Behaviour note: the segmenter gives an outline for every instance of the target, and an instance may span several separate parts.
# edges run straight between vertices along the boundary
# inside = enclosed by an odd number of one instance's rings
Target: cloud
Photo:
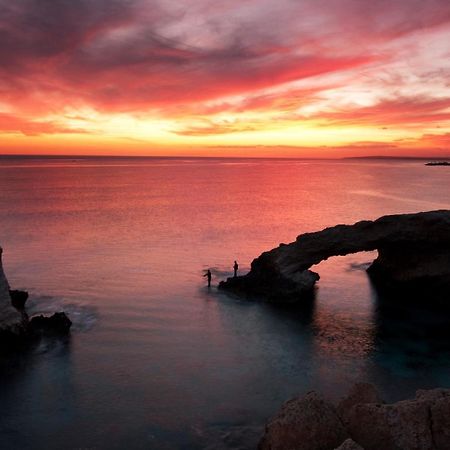
[[[338,110],[320,114],[320,118],[328,121],[329,124],[363,124],[386,126],[417,126],[421,127],[425,125],[437,124],[450,121],[450,98],[430,98],[422,96],[406,98],[401,97],[386,99],[382,99],[374,105],[363,107],[353,107],[348,106],[345,110]]]
[[[15,127],[25,133],[73,132],[62,121],[48,121],[46,117],[64,117],[68,111],[88,109],[104,114],[124,113],[136,116],[155,115],[173,120],[177,136],[203,136],[241,131],[257,131],[270,126],[270,120],[291,121],[318,118],[330,123],[418,127],[448,121],[448,100],[415,89],[419,86],[429,86],[429,90],[448,88],[448,70],[444,55],[448,50],[450,7],[448,0],[277,0],[231,0],[224,2],[208,0],[58,0],[0,0],[0,100],[10,116],[2,116],[4,131],[9,132]],[[354,85],[353,99],[371,95],[370,105],[342,101],[342,96]],[[267,123],[241,117],[245,113],[266,114]],[[233,115],[228,123],[215,115]],[[341,91],[340,102],[333,103],[332,92],[337,100]]]
[[[38,121],[25,119],[14,115],[4,113],[0,113],[0,133],[19,133],[28,136],[33,136],[45,134],[67,134],[71,133],[76,134],[84,134],[88,131],[78,128],[70,128],[60,124],[55,121]]]

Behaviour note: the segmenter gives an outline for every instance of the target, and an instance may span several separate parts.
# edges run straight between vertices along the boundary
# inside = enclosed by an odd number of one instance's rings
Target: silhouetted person
[[[208,269],[206,273],[202,276],[207,277],[208,285],[209,288],[211,285],[211,281],[212,275],[210,270]]]
[[[234,271],[234,277],[237,277],[237,272],[239,267],[237,262],[235,259],[233,267]]]

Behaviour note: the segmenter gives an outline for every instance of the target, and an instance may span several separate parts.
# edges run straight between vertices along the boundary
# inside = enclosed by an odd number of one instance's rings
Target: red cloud
[[[364,124],[386,126],[395,125],[412,126],[421,126],[424,124],[438,123],[446,121],[450,121],[450,98],[443,98],[437,99],[420,96],[415,97],[390,99],[380,101],[376,104],[368,107],[350,108],[343,110],[320,114],[319,119],[325,119],[331,123],[348,124]]]
[[[49,113],[56,114],[69,106],[87,106],[97,110],[141,113],[156,109],[161,114],[211,114],[225,110],[235,112],[268,108],[290,111],[312,99],[319,91],[299,93],[260,95],[258,91],[293,81],[352,70],[356,71],[375,62],[382,68],[385,61],[392,61],[401,56],[383,50],[383,45],[401,36],[430,30],[450,22],[450,3],[446,0],[373,0],[369,2],[358,0],[259,0],[216,2],[209,0],[189,0],[177,3],[154,0],[0,0],[0,99],[15,111],[18,128],[25,130],[58,129],[58,124],[39,124],[24,118],[20,124],[19,116],[40,118]],[[410,100],[401,98],[386,101],[374,106],[351,111],[339,111],[319,115],[331,121],[373,123],[387,126],[397,123],[417,124],[448,120],[448,100],[421,99]],[[233,105],[219,102],[221,98],[238,95],[249,99]],[[3,128],[12,127],[11,120],[3,116]],[[186,129],[185,133],[206,132],[202,129]],[[214,107],[203,105],[205,101],[216,102]]]

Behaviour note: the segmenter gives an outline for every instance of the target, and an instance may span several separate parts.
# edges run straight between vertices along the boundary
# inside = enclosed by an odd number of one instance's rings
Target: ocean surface
[[[447,332],[450,319],[441,314],[383,305],[364,271],[377,252],[362,253],[329,259],[314,268],[321,274],[314,303],[308,308],[284,309],[230,297],[216,290],[217,283],[232,274],[233,260],[239,261],[241,275],[261,252],[294,240],[298,234],[331,226],[391,214],[450,208],[450,168],[424,166],[424,161],[355,159],[335,161],[230,159],[107,159],[25,159],[1,158],[0,163],[0,241],[5,271],[13,288],[29,290],[29,312],[34,314],[65,310],[74,323],[70,340],[43,341],[27,354],[0,363],[0,449],[254,449],[265,421],[289,398],[316,388],[336,401],[355,380],[374,382],[388,401],[411,397],[417,388],[450,387],[450,341]],[[214,272],[211,290],[202,275],[208,267]]]

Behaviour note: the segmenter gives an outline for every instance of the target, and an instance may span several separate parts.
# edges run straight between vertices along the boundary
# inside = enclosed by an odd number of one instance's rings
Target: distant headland
[[[448,161],[432,161],[425,164],[427,166],[450,166],[450,162]]]

